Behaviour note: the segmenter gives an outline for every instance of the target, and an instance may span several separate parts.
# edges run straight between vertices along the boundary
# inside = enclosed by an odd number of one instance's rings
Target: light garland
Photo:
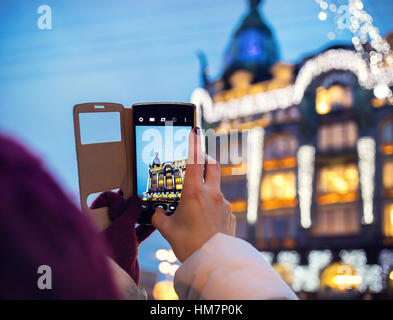
[[[253,95],[247,95],[241,98],[233,99],[227,102],[221,102],[213,103],[212,99],[208,92],[204,89],[200,88],[195,89],[191,96],[191,102],[196,105],[198,118],[196,123],[201,124],[201,115],[209,123],[215,122],[269,112],[279,109],[285,109],[300,103],[308,86],[311,84],[314,79],[322,74],[332,70],[339,70],[350,71],[356,75],[360,85],[367,89],[373,89],[383,78],[386,85],[393,85],[393,66],[385,67],[377,76],[369,70],[366,62],[356,53],[352,51],[343,49],[331,49],[307,61],[299,71],[294,84],[283,88],[268,91]]]
[[[374,187],[375,165],[376,144],[374,139],[370,137],[363,137],[358,140],[357,145],[359,160],[359,168],[360,178],[361,192],[363,203],[363,223],[367,224],[371,224],[374,219],[373,207]]]
[[[305,145],[299,148],[297,156],[298,166],[298,192],[299,196],[300,218],[300,223],[303,228],[309,228],[312,222],[311,217],[312,192],[313,188],[314,163],[315,157],[315,149],[313,146]]]
[[[367,259],[366,254],[364,250],[341,250],[339,254],[340,257],[343,262],[354,267],[357,273],[363,279],[358,288],[360,292],[364,292],[368,288],[372,292],[378,292],[382,291],[383,287],[382,271],[382,267],[378,265],[367,265]]]
[[[293,271],[295,267],[299,265],[300,261],[300,257],[299,253],[293,250],[291,251],[280,251],[277,256],[277,262],[281,264],[284,264],[288,266],[289,266]]]
[[[256,127],[248,131],[248,139],[247,160],[248,165],[247,170],[247,182],[248,194],[247,217],[247,222],[254,225],[257,220],[258,213],[259,195],[259,188],[262,172],[263,149],[264,137],[264,129],[261,127]]]
[[[383,279],[386,281],[383,281],[383,285],[386,289],[386,283],[389,278],[390,271],[391,273],[393,269],[393,250],[385,249],[383,249],[380,254],[379,258],[379,262],[382,267],[382,273]]]
[[[292,286],[293,290],[298,291],[314,292],[318,291],[320,283],[320,272],[327,266],[331,263],[332,259],[332,254],[330,250],[312,250],[308,256],[308,260],[309,264],[306,266],[293,265],[293,279]]]
[[[295,291],[318,292],[320,284],[320,277],[321,271],[330,265],[334,259],[331,250],[325,250],[312,250],[308,255],[308,265],[304,266],[299,265],[300,261],[300,256],[298,252],[294,251],[280,251],[277,255],[277,262],[288,266],[293,274],[291,287]],[[393,267],[393,251],[385,249],[381,252],[380,259],[381,266],[375,264],[371,265],[367,265],[367,257],[364,250],[341,250],[339,253],[340,260],[345,264],[352,266],[361,280],[358,287],[360,292],[365,292],[367,288],[372,292],[377,293],[383,290],[384,283],[383,279],[387,279],[390,272]],[[273,261],[273,253],[260,251],[270,263]]]
[[[373,76],[376,85],[383,85],[388,86],[391,81],[391,76],[393,61],[393,57],[389,55],[391,49],[389,44],[380,34],[378,28],[373,25],[373,19],[369,13],[364,9],[364,3],[360,0],[349,0],[347,5],[342,5],[338,8],[332,3],[329,7],[326,0],[315,0],[322,7],[319,16],[320,20],[326,20],[328,7],[333,14],[335,23],[340,30],[348,29],[352,34],[352,42],[357,53],[357,55],[366,61]],[[385,62],[388,66],[387,68],[383,67]]]

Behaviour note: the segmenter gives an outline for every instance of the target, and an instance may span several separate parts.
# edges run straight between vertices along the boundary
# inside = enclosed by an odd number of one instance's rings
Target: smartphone
[[[133,105],[134,155],[134,189],[137,195],[141,199],[139,224],[151,224],[151,218],[157,206],[165,210],[168,216],[174,213],[181,197],[186,169],[190,131],[195,127],[196,111],[195,105],[187,103],[139,103]]]

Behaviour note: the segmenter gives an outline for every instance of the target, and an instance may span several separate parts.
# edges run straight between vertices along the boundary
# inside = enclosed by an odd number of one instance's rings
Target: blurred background
[[[391,89],[393,83],[392,32],[393,1],[387,0],[299,0],[295,1],[273,0],[143,1],[4,0],[0,5],[0,130],[21,140],[41,157],[57,180],[74,201],[78,203],[78,177],[73,130],[72,108],[75,104],[94,101],[118,102],[129,108],[135,102],[154,101],[192,101],[197,105],[199,126],[220,130],[220,136],[236,134],[245,146],[241,162],[234,161],[222,166],[222,190],[231,203],[238,220],[237,235],[255,245],[302,298],[374,299],[391,297],[393,278],[393,101]],[[174,273],[179,264],[165,240],[156,231],[140,248],[140,262],[142,270],[142,285],[148,289],[151,298],[176,298],[171,285]]]

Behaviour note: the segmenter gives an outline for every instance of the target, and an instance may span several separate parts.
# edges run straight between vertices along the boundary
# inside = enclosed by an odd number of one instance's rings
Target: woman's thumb
[[[152,222],[153,226],[157,228],[163,235],[166,234],[167,228],[168,217],[163,209],[159,207],[157,207],[152,217]]]

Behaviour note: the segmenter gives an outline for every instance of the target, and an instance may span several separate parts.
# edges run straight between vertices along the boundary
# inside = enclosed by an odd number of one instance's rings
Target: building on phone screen
[[[235,31],[226,52],[222,76],[212,81],[206,72],[206,58],[200,54],[203,86],[193,92],[191,100],[197,107],[198,123],[204,130],[206,145],[213,128],[218,136],[215,156],[221,163],[221,187],[237,218],[237,235],[254,244],[301,297],[374,297],[387,297],[393,290],[393,54],[388,45],[393,46],[393,33],[383,40],[382,53],[375,51],[371,56],[378,54],[378,67],[359,54],[359,44],[354,39],[354,45],[328,47],[293,64],[280,61],[278,45],[273,32],[259,13],[257,1],[250,1],[249,12]]]
[[[183,185],[186,165],[186,159],[177,160],[161,163],[158,153],[156,151],[152,164],[149,165],[149,175],[146,188],[146,192],[144,193],[143,200],[165,200],[169,201],[173,200],[180,199]]]

